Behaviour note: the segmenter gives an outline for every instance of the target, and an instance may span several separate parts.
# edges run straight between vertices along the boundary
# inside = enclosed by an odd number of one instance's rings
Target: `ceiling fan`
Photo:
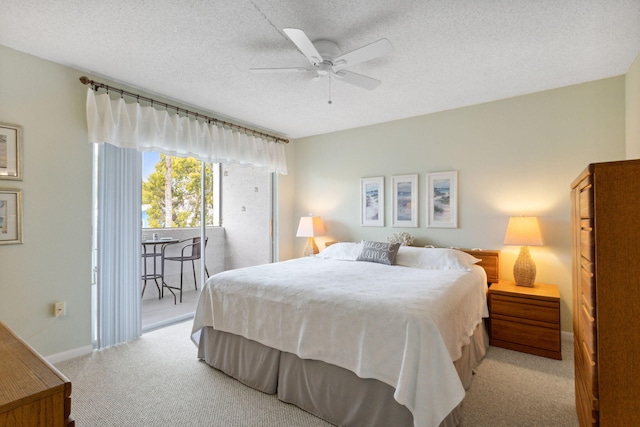
[[[384,38],[344,54],[341,54],[336,43],[328,40],[319,40],[312,42],[302,29],[284,28],[284,32],[311,63],[311,68],[300,67],[278,68],[250,68],[252,72],[261,73],[284,72],[312,72],[315,80],[319,79],[325,76],[333,76],[342,81],[371,91],[381,84],[379,80],[350,71],[346,68],[386,55],[394,50],[389,40]]]

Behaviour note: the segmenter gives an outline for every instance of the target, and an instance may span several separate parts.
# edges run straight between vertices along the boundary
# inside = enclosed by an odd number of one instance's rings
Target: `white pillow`
[[[335,243],[329,246],[316,255],[316,257],[324,259],[345,260],[351,261],[355,261],[360,253],[362,247],[362,243],[348,242],[338,242],[340,243]]]
[[[417,247],[401,246],[396,257],[396,265],[401,265],[409,267],[425,269],[458,270],[462,270],[469,271],[472,265],[482,261],[462,251],[446,248],[423,248]]]

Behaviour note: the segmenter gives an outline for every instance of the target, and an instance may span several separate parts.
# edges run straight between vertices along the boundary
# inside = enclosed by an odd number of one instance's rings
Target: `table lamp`
[[[504,245],[521,245],[520,253],[514,265],[514,277],[517,286],[533,287],[536,274],[536,266],[530,254],[528,246],[542,246],[543,242],[537,217],[510,217],[504,241]]]
[[[304,256],[308,256],[319,253],[318,249],[313,236],[321,236],[325,234],[325,229],[322,221],[320,217],[309,215],[311,216],[301,217],[296,235],[298,237],[307,237],[307,241],[303,253]]]

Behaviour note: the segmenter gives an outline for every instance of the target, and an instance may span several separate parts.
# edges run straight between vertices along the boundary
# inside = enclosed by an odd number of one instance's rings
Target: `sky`
[[[148,180],[148,176],[155,171],[155,166],[159,160],[160,156],[158,152],[143,152],[143,174],[142,178],[144,182]],[[142,215],[142,228],[149,228],[147,212],[146,213],[146,208],[143,204]]]
[[[159,160],[160,156],[158,152],[143,152],[143,175],[142,177],[143,181],[147,181],[149,175],[155,171],[155,166]]]

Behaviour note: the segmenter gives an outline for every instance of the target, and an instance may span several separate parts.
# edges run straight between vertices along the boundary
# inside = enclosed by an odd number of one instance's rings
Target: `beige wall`
[[[296,257],[294,250],[295,233],[296,233],[299,218],[294,218],[296,179],[296,174],[297,166],[295,162],[296,145],[295,140],[286,145],[285,153],[287,164],[287,175],[276,175],[276,194],[274,195],[277,201],[275,211],[276,219],[274,232],[277,237],[276,239],[277,250],[275,258],[278,261],[287,260]]]
[[[563,330],[571,331],[571,269],[569,185],[588,163],[625,159],[625,80],[622,76],[465,108],[297,140],[289,144],[294,146],[295,181],[294,228],[300,215],[312,212],[323,217],[329,235],[317,239],[319,243],[329,240],[355,241],[362,239],[385,240],[396,231],[406,231],[415,236],[418,244],[502,250],[501,277],[507,279],[513,278],[512,269],[519,248],[502,245],[509,216],[526,214],[539,216],[545,243],[545,247],[532,247],[531,252],[538,266],[538,282],[557,284],[561,289]],[[457,170],[459,182],[459,229],[434,229],[425,227],[425,190],[426,172]],[[419,228],[391,228],[391,175],[419,174]],[[386,204],[385,227],[360,227],[359,222],[359,182],[362,177],[385,176]],[[294,237],[294,255],[302,252],[304,239]]]
[[[627,159],[636,159],[640,158],[640,54],[631,66],[625,77],[626,105],[626,155]]]
[[[23,126],[24,177],[22,181],[0,181],[0,188],[18,188],[23,190],[23,244],[0,246],[0,319],[30,343],[35,349],[47,355],[91,345],[91,212],[92,150],[88,143],[84,109],[86,88],[78,82],[81,72],[8,49],[0,45],[0,121]],[[67,301],[67,315],[53,321],[52,304],[56,301]]]

